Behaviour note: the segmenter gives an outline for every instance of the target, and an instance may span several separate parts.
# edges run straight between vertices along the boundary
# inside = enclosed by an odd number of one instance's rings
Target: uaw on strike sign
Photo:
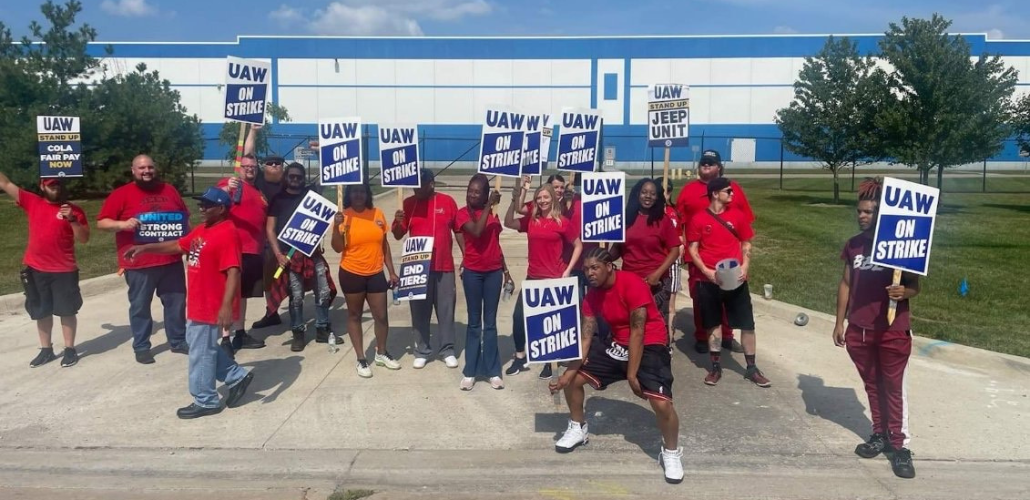
[[[378,131],[381,168],[381,182],[383,187],[420,187],[420,179],[418,137],[417,127],[413,125],[380,125]]]
[[[582,197],[581,238],[583,242],[623,242],[625,238],[625,172],[584,172],[582,176]]]
[[[308,190],[301,203],[291,216],[286,224],[277,236],[278,240],[289,245],[310,257],[319,245],[322,238],[333,222],[338,206],[313,191]]]
[[[600,132],[603,121],[598,111],[593,109],[564,108],[563,110],[559,133],[557,157],[557,169],[568,171],[591,172],[595,170],[595,164]]]
[[[323,120],[319,120],[320,177],[321,185],[343,185],[362,184],[364,171],[362,161],[362,141],[361,120],[357,117],[348,117]]]
[[[271,77],[270,63],[228,56],[227,61],[227,69],[225,89],[225,100],[224,119],[231,121],[259,124],[264,123],[265,110]]]
[[[689,145],[689,89],[686,85],[672,84],[658,84],[652,86],[648,92],[648,147],[683,147]]]
[[[80,132],[80,117],[52,116],[37,116],[37,123],[39,163],[40,178],[57,177],[83,177],[83,171]]]
[[[560,362],[581,359],[581,330],[579,309],[580,305],[579,287],[577,278],[569,278],[542,280],[527,280],[523,282],[522,296],[524,307],[524,323],[527,340],[527,359],[529,363]]]
[[[545,114],[541,115],[528,115],[526,121],[526,130],[521,175],[540,175],[547,158],[551,136],[549,132],[545,137],[545,130],[551,128],[550,115]]]
[[[481,137],[478,172],[488,175],[497,175],[505,177],[520,177],[522,168],[527,115],[507,108],[493,107],[486,110]]]
[[[928,268],[928,264],[939,197],[939,189],[893,178],[884,177],[871,258],[872,264],[915,273],[926,276]]]

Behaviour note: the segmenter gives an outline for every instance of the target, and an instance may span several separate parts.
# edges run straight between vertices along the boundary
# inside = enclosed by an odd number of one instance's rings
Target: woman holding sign
[[[488,177],[477,172],[470,181],[467,190],[467,206],[459,210],[456,216],[455,231],[464,235],[464,259],[462,265],[462,282],[467,304],[468,316],[465,349],[465,364],[460,389],[466,391],[472,390],[477,377],[489,378],[492,389],[504,389],[497,345],[497,332],[496,319],[502,284],[512,280],[504,261],[499,239],[502,228],[498,218],[491,209],[500,202],[500,193],[496,191],[490,192]]]
[[[571,275],[574,264],[578,259],[582,251],[582,244],[579,237],[579,228],[561,214],[560,202],[552,186],[548,184],[538,187],[534,194],[534,204],[530,215],[515,219],[515,213],[523,204],[528,185],[525,181],[522,186],[516,185],[513,191],[513,197],[505,216],[505,227],[528,234],[528,259],[527,280],[565,278]],[[516,351],[513,362],[505,372],[509,376],[527,370],[525,349],[526,338],[524,325],[522,297],[520,293],[514,314],[513,337]],[[568,260],[563,259],[563,246],[565,242],[571,242],[573,250]],[[550,364],[545,369],[550,370]]]
[[[343,201],[343,211],[336,214],[331,240],[332,248],[341,254],[339,282],[347,304],[348,314],[347,328],[357,359],[356,372],[363,378],[372,378],[372,371],[365,358],[361,320],[363,308],[366,301],[373,317],[376,342],[375,364],[391,370],[400,370],[400,364],[385,350],[389,326],[387,314],[387,289],[397,286],[399,280],[393,266],[391,251],[386,236],[388,228],[384,213],[373,205],[371,188],[367,184],[346,186]],[[383,273],[384,264],[389,274],[389,283]]]

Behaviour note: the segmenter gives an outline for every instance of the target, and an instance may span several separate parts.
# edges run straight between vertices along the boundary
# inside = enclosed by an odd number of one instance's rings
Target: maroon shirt
[[[887,312],[890,301],[886,288],[893,283],[893,269],[870,264],[869,261],[873,245],[873,236],[863,233],[849,239],[841,254],[841,259],[845,261],[850,268],[850,285],[849,306],[847,319],[850,325],[876,331],[903,331],[911,329],[909,306],[909,300],[898,301],[895,320],[890,326],[887,322]]]

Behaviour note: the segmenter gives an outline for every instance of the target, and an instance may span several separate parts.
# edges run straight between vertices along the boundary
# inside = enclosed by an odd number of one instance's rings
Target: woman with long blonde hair
[[[522,185],[517,185],[513,191],[512,201],[507,210],[505,217],[505,227],[527,234],[528,244],[528,266],[526,280],[563,278],[571,276],[572,269],[582,250],[582,244],[579,237],[579,231],[569,219],[563,216],[556,193],[550,184],[545,184],[534,190],[533,205],[529,216],[515,217],[518,208],[522,206],[530,183],[524,178]],[[511,366],[504,372],[508,375],[514,375],[527,370],[525,350],[526,340],[523,322],[523,304],[520,295],[514,313],[513,336],[516,351]],[[563,259],[562,250],[565,242],[570,242],[573,247],[572,256],[567,260]]]

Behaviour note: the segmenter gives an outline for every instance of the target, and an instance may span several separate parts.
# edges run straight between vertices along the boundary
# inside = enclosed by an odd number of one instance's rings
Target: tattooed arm
[[[634,393],[639,397],[644,398],[637,376],[642,359],[644,347],[644,331],[647,318],[647,311],[646,307],[640,307],[630,312],[630,336],[628,349],[629,353],[627,372],[627,379]]]

